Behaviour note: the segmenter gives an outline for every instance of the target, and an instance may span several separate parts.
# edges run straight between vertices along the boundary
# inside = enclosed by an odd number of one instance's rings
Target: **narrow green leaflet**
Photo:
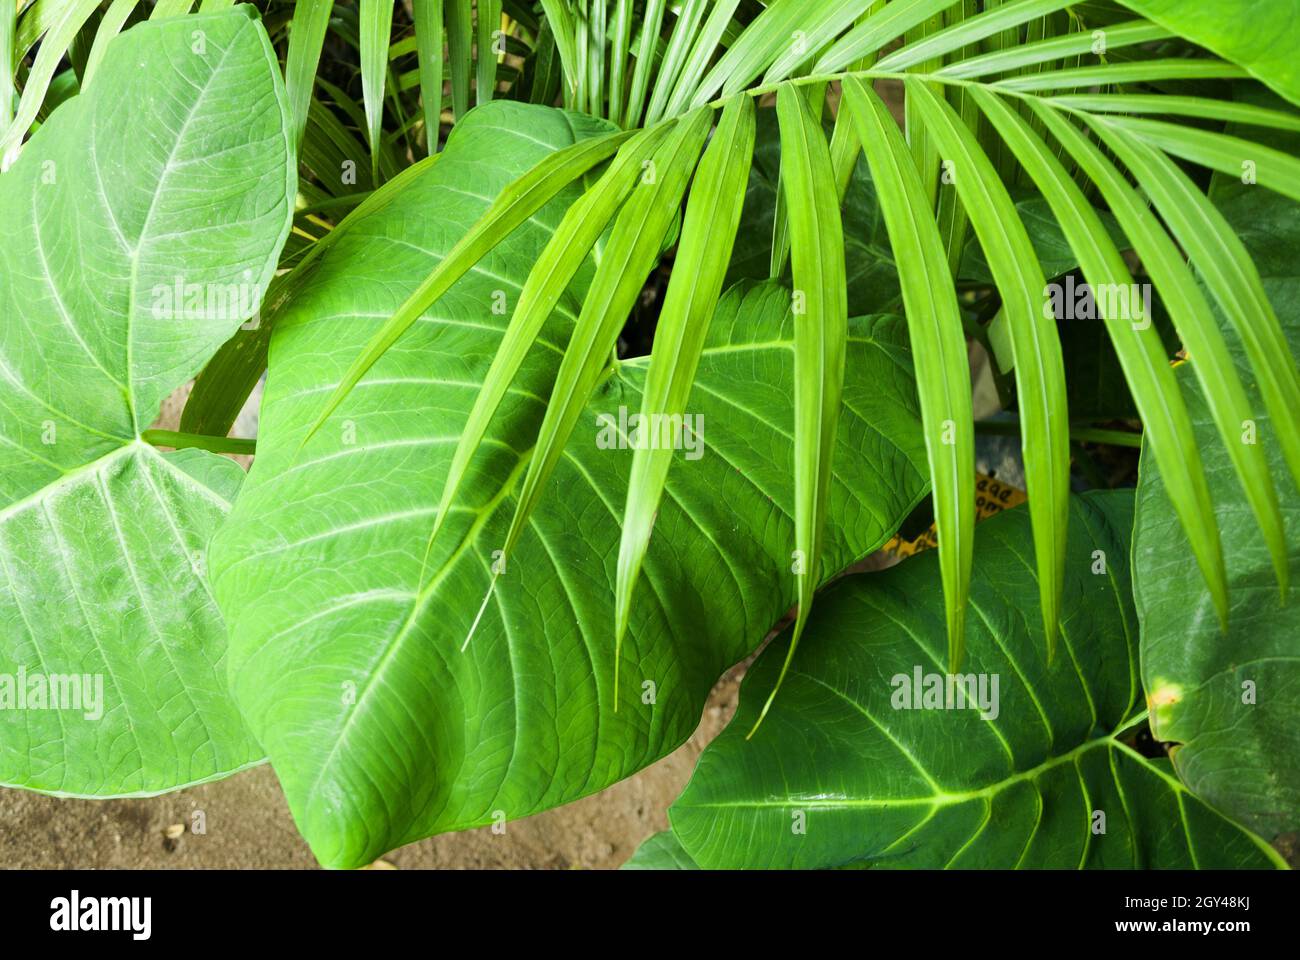
[[[569,208],[550,240],[529,271],[517,299],[513,313],[457,443],[437,507],[430,543],[436,538],[497,409],[509,393],[516,376],[558,302],[639,179],[670,127],[663,126],[638,133],[618,152],[597,183]]]
[[[574,10],[569,0],[538,0],[545,15],[544,22],[550,25],[560,57],[562,68],[565,74],[565,90],[564,105],[571,109],[576,107],[574,100],[577,84],[577,79],[573,72],[576,61]],[[655,22],[651,31],[651,37],[658,37],[658,23]],[[663,0],[658,0],[660,14],[662,14]],[[647,7],[647,22],[652,21]],[[656,0],[651,0],[652,7]]]
[[[120,32],[127,19],[138,4],[139,0],[114,0],[104,13],[95,32],[95,37],[88,55],[81,82],[82,91],[88,88],[109,44]],[[0,109],[0,116],[7,120],[8,116]]]
[[[883,58],[878,66],[882,69],[899,69],[938,55],[953,53],[970,43],[988,38],[1010,26],[1017,26],[1060,10],[1069,5],[1067,0],[1020,0],[995,7],[976,17],[972,17]],[[935,71],[938,75],[963,78],[1010,70],[1092,52],[1099,40],[1090,32],[1070,34],[996,50],[982,55],[955,57],[953,62]],[[1104,37],[1107,49],[1164,38],[1169,32],[1140,20],[1106,29]]]
[[[795,75],[801,65],[807,62],[848,27],[857,21],[874,5],[870,0],[821,0],[806,17],[801,18],[797,29],[776,52],[763,76],[763,84],[771,84]],[[920,3],[930,8],[950,5],[954,0],[895,0],[894,5],[901,8]],[[889,20],[882,14],[875,14],[882,20]]]
[[[663,240],[678,209],[712,125],[712,109],[700,108],[677,124],[652,157],[648,167],[617,216],[563,356],[520,490],[515,513],[500,552],[502,566],[510,555],[560,458],[571,434],[602,376],[608,372],[619,334],[662,248]]]
[[[1207,59],[1162,59],[1156,60],[1125,62],[1118,61],[1099,65],[1029,73],[996,81],[993,86],[1020,92],[1034,92],[1100,86],[1111,84],[1154,83],[1177,80],[1206,79],[1237,79],[1247,76],[1244,70],[1233,65]]]
[[[626,63],[631,44],[634,13],[632,0],[617,0],[614,12],[610,54],[611,55],[608,118],[616,125],[621,125],[626,99],[625,81],[628,75]]]
[[[334,0],[301,0],[294,6],[294,15],[289,27],[289,39],[285,67],[285,81],[293,118],[294,142],[300,146],[307,126],[308,114],[317,70]]]
[[[980,615],[969,626],[966,665],[960,675],[946,673],[937,558],[929,551],[886,571],[842,579],[820,599],[781,698],[753,740],[742,737],[777,669],[786,642],[777,641],[757,659],[744,683],[737,717],[702,755],[690,783],[670,810],[671,830],[688,857],[702,868],[1284,868],[1274,850],[1193,796],[1162,760],[1148,760],[1132,748],[1130,729],[1143,717],[1135,618],[1129,584],[1127,533],[1132,523],[1132,492],[1114,491],[1072,498],[1059,662],[1048,667],[1039,653],[1044,640],[1037,618],[1024,615],[1037,593],[1030,519],[1018,508],[979,524],[971,603]]]
[[[1199,568],[1214,597],[1220,623],[1226,625],[1228,602],[1221,543],[1198,446],[1193,436],[1184,401],[1175,381],[1163,345],[1146,318],[1139,315],[1135,287],[1127,282],[1128,269],[1116,255],[1101,275],[1113,277],[1117,317],[1106,321],[1144,424],[1144,434],[1165,468],[1165,482],[1190,541]],[[1169,299],[1176,299],[1186,329],[1196,330],[1197,313],[1203,308],[1184,263],[1168,238],[1137,195],[1101,151],[1075,127],[1050,108],[1034,105],[1035,112],[1114,207],[1125,212],[1123,223]],[[1077,233],[1093,221],[1076,206],[1072,215],[1059,214],[1062,225]],[[1086,250],[1084,234],[1079,234],[1079,249]],[[1124,299],[1130,300],[1127,311],[1122,307]]]
[[[665,118],[669,98],[672,94],[673,87],[690,51],[692,39],[696,36],[698,26],[708,6],[707,0],[684,0],[679,9],[675,11],[677,18],[660,61],[645,118],[646,124],[654,124]]]
[[[839,2],[829,3],[825,0],[785,0],[770,5],[749,23],[739,37],[717,61],[699,84],[691,104],[697,107],[710,102],[719,92],[728,95],[741,91],[759,76],[776,55],[788,49],[792,41],[799,42],[806,38],[797,35],[801,28],[815,17],[819,8],[844,6]],[[859,11],[868,5],[867,0],[858,0]]]
[[[899,274],[910,336],[917,349],[915,360],[925,440],[934,499],[950,663],[961,661],[972,553],[971,549],[974,521],[974,448],[970,381],[966,342],[942,240],[929,213],[929,204],[902,134],[884,102],[852,77],[844,83],[845,104],[851,111],[876,183],[880,185],[880,201],[900,266]]]
[[[782,187],[779,160],[775,191],[775,204],[772,212],[772,229],[767,278],[780,279],[787,274],[790,249],[790,229],[787,208],[789,202],[787,191]],[[806,101],[812,114],[819,122],[822,118],[827,98],[827,83],[819,82],[799,87],[799,92]],[[843,171],[832,158],[832,169],[834,173],[837,196],[842,199],[839,189],[842,179]],[[781,129],[778,120],[776,134],[779,149]],[[774,109],[773,113],[779,118],[780,111]],[[843,222],[841,222],[841,238],[843,234]]]
[[[381,132],[386,81],[388,69],[388,54],[394,5],[388,0],[360,0],[360,52],[362,85],[367,137],[370,149],[372,180],[377,184],[379,180],[379,157],[381,149]]]
[[[0,219],[8,230],[0,264],[0,479],[0,703],[0,783],[65,795],[112,796],[150,794],[226,775],[263,756],[225,690],[225,628],[204,576],[206,546],[238,491],[243,472],[232,461],[194,449],[163,455],[140,439],[167,395],[189,378],[257,306],[289,227],[295,182],[287,104],[272,47],[249,6],[220,13],[137,25],[110,43],[92,89],[57,108],[0,180]]]
[[[1015,368],[1027,492],[1035,531],[1035,555],[1039,570],[1040,604],[1049,661],[1054,655],[1064,558],[1069,486],[1069,444],[1064,365],[1054,319],[1047,305],[1046,281],[1032,244],[1011,199],[988,158],[956,112],[921,83],[908,80],[908,96],[916,102],[948,165],[947,169],[981,245],[1003,299]]]
[[[754,647],[791,605],[793,320],[788,289],[771,284],[734,288],[723,297],[711,323],[687,410],[701,418],[703,443],[681,451],[691,468],[671,471],[641,575],[624,648],[619,710],[613,711],[613,603],[620,524],[633,452],[619,438],[641,405],[649,358],[624,359],[600,382],[499,580],[470,645],[460,650],[492,575],[561,356],[595,269],[588,261],[557,303],[481,447],[460,497],[425,562],[426,535],[459,435],[510,318],[494,310],[497,290],[514,297],[580,191],[572,185],[503,240],[501,249],[430,306],[345,400],[336,419],[304,448],[300,445],[320,406],[364,343],[510,183],[581,132],[598,135],[603,125],[552,109],[498,99],[458,123],[437,162],[408,184],[404,198],[363,219],[319,257],[312,281],[275,316],[257,458],[232,515],[214,540],[210,563],[216,593],[230,624],[232,689],[254,732],[272,759],[296,820],[323,864],[352,867],[421,836],[524,816],[597,791],[669,753],[692,733],[715,678]],[[879,546],[925,494],[925,467],[905,323],[895,316],[851,320],[847,372],[823,568],[836,571]]]
[[[1280,603],[1268,548],[1253,524],[1201,392],[1187,363],[1176,371],[1187,392],[1189,412],[1197,442],[1206,452],[1207,477],[1219,525],[1225,532],[1225,560],[1231,592],[1230,629],[1221,634],[1211,613],[1213,601],[1205,585],[1185,574],[1187,543],[1162,481],[1162,469],[1143,451],[1137,499],[1133,557],[1135,602],[1142,627],[1142,670],[1149,697],[1154,735],[1172,746],[1172,761],[1182,780],[1211,803],[1268,837],[1300,828],[1300,678],[1300,492],[1288,482],[1278,483],[1290,568],[1290,591]],[[1252,255],[1293,350],[1300,350],[1300,278],[1296,251],[1300,249],[1300,209],[1234,177],[1217,178],[1210,196]],[[1284,457],[1275,436],[1276,422],[1265,415],[1255,423],[1256,440],[1279,479],[1285,476]],[[1229,346],[1256,404],[1260,385],[1251,382],[1243,344],[1230,335]],[[1295,150],[1297,138],[1290,136],[1285,148]]]
[[[493,99],[496,83],[497,59],[497,46],[501,33],[501,0],[476,0],[476,104],[483,104]]]
[[[156,0],[150,19],[158,20],[187,15],[193,5],[193,0]]]
[[[685,430],[686,407],[707,333],[721,290],[740,218],[755,137],[755,118],[752,98],[742,95],[729,101],[697,171],[670,280],[657,324],[641,413],[642,431],[655,442],[634,449],[627,501],[623,516],[615,599],[616,679],[623,637],[627,629],[634,590],[674,454],[672,439],[678,429]]]
[[[588,0],[581,0],[580,4],[575,6],[573,23],[575,64],[574,73],[577,81],[573,109],[592,115],[600,115],[599,104],[593,105],[590,100],[589,92],[592,78],[589,69],[591,58],[592,23],[588,7]]]
[[[1089,121],[1109,146],[1136,172],[1148,170],[1148,193],[1221,308],[1244,343],[1274,423],[1293,477],[1300,484],[1300,427],[1286,411],[1300,410],[1300,372],[1264,290],[1257,270],[1243,242],[1189,177],[1163,154],[1129,136],[1126,130],[1113,128],[1108,121],[1095,119]]]
[[[1241,66],[1292,102],[1300,105],[1300,68],[1295,53],[1300,47],[1300,22],[1294,2],[1260,2],[1256,0],[1119,0],[1123,5],[1147,18]]]
[[[956,0],[893,0],[864,18],[854,28],[846,33],[819,58],[813,68],[813,73],[825,75],[845,69],[861,58],[874,54],[894,40],[953,6]],[[866,9],[871,4],[861,3],[860,8]]]
[[[401,306],[373,335],[324,404],[308,437],[324,423],[370,367],[415,323],[423,311],[442,296],[500,242],[559,192],[594,166],[610,156],[630,134],[613,132],[604,137],[583,139],[571,145],[569,149],[548,154],[500,193],[481,219],[472,226]]]
[[[1147,194],[1194,265],[1246,347],[1293,476],[1300,482],[1300,433],[1289,411],[1300,410],[1300,375],[1248,251],[1227,222],[1191,180],[1168,157],[1122,133],[1098,124],[1100,138],[1144,185]],[[1275,492],[1263,451],[1249,430],[1255,415],[1235,370],[1224,338],[1203,296],[1197,296],[1194,310],[1170,296],[1172,314],[1226,446],[1271,551],[1281,593],[1287,590],[1286,548]],[[1177,257],[1177,252],[1168,245],[1167,257]],[[1192,278],[1184,272],[1186,287]]]
[[[60,64],[73,39],[98,5],[97,0],[69,0],[60,5],[57,19],[53,19],[43,37],[42,42],[27,77],[15,116],[12,121],[4,117],[6,125],[0,135],[0,158],[4,158],[19,143],[37,117]]]
[[[6,4],[0,10],[0,124],[6,127],[14,116],[14,104],[17,92],[14,84],[15,62],[16,5]]]
[[[666,116],[677,116],[684,112],[706,68],[717,50],[721,38],[732,21],[732,17],[739,4],[739,0],[719,0],[712,8],[707,19],[695,33],[695,38],[688,57],[676,79],[676,85],[664,111]]]
[[[914,41],[880,59],[878,66],[882,70],[897,70],[960,51],[969,44],[977,43],[1003,31],[1065,8],[1071,0],[1015,0],[1015,3],[1001,3],[975,16],[966,16],[953,25]],[[967,61],[984,61],[984,57],[959,56],[951,58],[959,62],[935,70],[936,74],[947,75],[958,72]],[[1044,45],[1040,43],[1017,44],[1019,51],[1032,51]],[[1011,51],[997,51],[988,56],[998,64]],[[1074,35],[1074,40],[1087,39],[1086,52],[1093,42],[1091,34]],[[1011,63],[1005,66],[992,66],[991,70],[1008,70],[1024,64]],[[1046,59],[1056,59],[1062,55],[1058,53]],[[1040,62],[1031,59],[1022,62]]]
[[[627,108],[621,120],[624,127],[639,127],[646,105],[646,99],[655,58],[655,46],[658,39],[667,0],[647,0],[641,28],[641,34],[636,55],[636,62],[629,88]],[[555,5],[555,0],[551,0],[551,5]]]
[[[1135,133],[1139,138],[1169,154],[1236,178],[1263,186],[1293,200],[1300,200],[1300,157],[1241,137],[1142,118],[1108,118],[1108,122]]]
[[[607,68],[609,19],[608,0],[590,0],[588,11],[591,40],[589,55],[587,59],[588,73],[588,96],[589,110],[593,115],[607,117],[610,109],[606,102]]]
[[[1110,94],[1067,94],[1048,98],[1047,103],[1063,108],[1102,113],[1174,115],[1196,117],[1289,130],[1300,130],[1300,115],[1253,104],[1191,96],[1181,96],[1169,94]]]
[[[787,201],[793,286],[792,303],[795,320],[795,397],[794,464],[795,528],[791,567],[795,575],[798,609],[790,655],[794,652],[812,606],[814,590],[822,578],[821,556],[824,524],[842,399],[847,337],[847,305],[842,227],[839,214],[839,196],[828,145],[819,122],[800,89],[786,84],[778,92],[777,106],[782,146],[782,188]],[[784,674],[783,670],[755,724],[756,729],[779,690]]]
[[[443,0],[413,0],[412,6],[417,45],[418,65],[425,132],[429,154],[435,154],[439,148],[440,119],[442,110],[444,63]]]
[[[959,268],[967,239],[970,234],[969,219],[965,208],[955,191],[938,191],[935,208],[940,235],[943,239],[950,269],[955,271]],[[950,86],[943,89],[943,94],[955,108],[962,120],[977,136],[989,137],[982,129],[979,113],[965,88]],[[945,13],[945,21],[951,26],[973,19],[979,9],[979,0],[964,0],[951,8]],[[949,56],[956,59],[974,55],[980,48],[977,43],[962,48]],[[942,57],[917,68],[921,73],[936,70],[944,63]],[[938,177],[936,172],[936,191]]]
[[[837,172],[837,187],[842,198],[841,213],[845,247],[845,263],[849,311],[854,314],[896,311],[900,295],[897,271],[875,185],[865,159],[861,157],[856,138],[841,133],[838,144],[832,139],[832,162]],[[754,155],[742,218],[727,275],[728,284],[741,279],[761,280],[770,277],[775,209],[780,188],[780,140],[775,108],[761,107],[757,109],[757,131]],[[844,156],[851,144],[852,156]]]
[[[446,0],[446,17],[448,60],[449,64],[453,115],[458,122],[469,110],[470,86],[472,78],[472,51],[474,32],[472,0]]]

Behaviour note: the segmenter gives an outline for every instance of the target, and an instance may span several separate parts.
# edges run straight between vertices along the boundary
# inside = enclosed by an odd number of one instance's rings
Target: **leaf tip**
[[[777,679],[752,727],[745,737],[746,741],[750,740],[758,730],[774,702],[776,696],[782,686],[790,666],[806,623],[811,604],[811,598],[801,603],[797,615],[789,648]]]

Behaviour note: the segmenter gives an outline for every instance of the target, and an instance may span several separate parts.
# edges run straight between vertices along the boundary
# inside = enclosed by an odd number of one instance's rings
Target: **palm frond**
[[[959,306],[952,294],[953,278],[943,240],[931,216],[925,191],[901,133],[883,101],[856,78],[845,79],[846,106],[857,127],[879,193],[882,210],[899,266],[899,276],[913,355],[934,499],[941,575],[945,595],[950,664],[961,660],[971,563],[974,522],[974,444],[970,374]]]
[[[308,109],[311,102],[316,74],[334,0],[303,0],[296,5],[290,30],[285,69],[285,82],[298,142],[300,145],[308,120]]]
[[[715,134],[700,163],[682,229],[682,240],[661,312],[647,374],[640,417],[643,424],[670,423],[685,412],[710,322],[719,299],[740,220],[756,133],[754,110],[751,98],[735,98],[725,107]],[[617,699],[619,652],[629,621],[633,594],[673,456],[671,443],[635,448],[622,527],[615,596],[615,704]]]
[[[759,728],[784,679],[811,611],[813,592],[820,581],[823,527],[832,474],[832,457],[842,398],[848,322],[843,233],[838,210],[839,200],[830,154],[820,123],[802,92],[789,84],[779,89],[777,105],[782,147],[782,187],[789,212],[794,324],[794,447],[795,544],[793,554],[798,606],[793,636],[780,674],[749,735]]]
[[[828,446],[837,404],[834,342],[842,320],[819,271],[837,260],[830,219],[863,144],[895,251],[917,368],[933,487],[953,665],[960,657],[970,559],[972,442],[964,336],[951,274],[969,223],[985,252],[1010,333],[1045,633],[1051,656],[1063,573],[1070,438],[1061,347],[1046,302],[1047,282],[990,150],[1005,151],[1054,209],[1089,284],[1135,290],[1129,269],[1086,196],[1093,189],[1111,207],[1167,304],[1226,439],[1252,413],[1203,293],[1194,281],[1187,255],[1244,341],[1294,472],[1300,433],[1282,411],[1300,408],[1297,372],[1244,248],[1171,156],[1236,174],[1246,147],[1259,166],[1259,182],[1293,197],[1300,193],[1300,161],[1226,134],[1140,116],[1157,112],[1296,129],[1296,115],[1179,92],[1187,83],[1244,78],[1242,67],[1207,56],[1114,57],[1113,51],[1168,40],[1168,29],[1138,18],[1107,25],[1103,43],[1074,16],[1064,16],[1067,0],[1015,0],[985,7],[945,0],[776,1],[722,44],[738,5],[687,1],[677,11],[660,60],[650,33],[616,60],[631,73],[626,106],[615,102],[608,114],[630,125],[678,116],[682,110],[776,93],[783,134],[782,208],[772,265],[783,264],[782,224],[788,216],[797,291],[826,294],[796,326],[805,338],[797,348],[796,546],[810,565],[799,579],[799,622],[812,602]],[[1160,339],[1129,300],[1102,312],[1166,484],[1222,617],[1226,615],[1227,587],[1213,511],[1185,407]],[[544,453],[551,459],[578,402],[623,314],[581,337],[582,351],[548,411]],[[1283,536],[1274,488],[1259,450],[1228,443],[1232,459],[1284,583]],[[620,565],[616,635],[621,639],[646,532],[647,509],[658,500],[667,461],[649,478],[643,462],[626,517],[627,560]],[[565,72],[594,113],[604,108],[590,86],[593,35],[581,10],[572,20],[574,43],[556,37]],[[815,120],[828,85],[839,81],[854,124],[836,124],[829,148]],[[900,80],[906,84],[909,144],[867,84]],[[665,405],[666,383],[690,383],[691,351],[674,349],[676,367],[657,383],[654,410]],[[657,372],[684,335],[676,322],[665,325]],[[681,249],[693,249],[705,227],[690,218],[682,230]],[[471,457],[483,424],[476,421],[460,452]],[[625,312],[625,300],[605,293],[595,302]],[[536,500],[535,481],[510,535]],[[446,489],[438,516],[448,508],[455,485]],[[904,45],[882,57],[882,50],[902,36]],[[651,94],[642,120],[641,96]]]
[[[527,278],[506,331],[455,450],[429,541],[433,542],[495,412],[508,391],[527,354],[568,285],[629,194],[671,127],[663,125],[632,135],[595,184],[568,211]],[[610,151],[627,135],[619,135],[609,143]],[[425,308],[413,305],[412,318]]]
[[[933,487],[952,661],[960,658],[970,559],[971,416],[963,318],[953,278],[971,232],[992,269],[987,302],[1001,308],[1011,345],[1047,644],[1055,637],[1064,547],[1069,430],[1059,338],[1045,309],[1047,280],[1011,198],[1011,187],[1039,191],[1052,209],[1089,285],[1132,291],[1137,281],[1120,248],[1133,250],[1167,308],[1225,441],[1254,415],[1269,413],[1294,481],[1300,482],[1300,376],[1245,248],[1188,171],[1200,167],[1240,178],[1245,163],[1260,187],[1300,200],[1300,160],[1220,127],[1300,129],[1296,112],[1225,99],[1226,80],[1255,83],[1247,67],[1204,52],[1169,28],[1111,6],[1055,0],[774,0],[758,9],[735,1],[542,0],[540,23],[527,3],[423,0],[405,8],[368,0],[355,7],[305,0],[292,8],[268,3],[274,43],[286,45],[285,72],[304,171],[296,229],[282,267],[303,263],[332,232],[329,217],[380,195],[376,188],[416,159],[413,144],[436,153],[443,123],[507,89],[525,61],[541,73],[525,96],[544,101],[558,87],[563,104],[623,129],[553,155],[510,187],[355,360],[315,420],[318,428],[371,365],[432,303],[515,227],[567,188],[574,199],[558,233],[571,247],[548,249],[529,277],[485,391],[465,428],[438,512],[445,514],[503,394],[578,265],[607,229],[610,234],[542,426],[509,540],[517,537],[585,399],[607,364],[617,333],[684,200],[686,206],[668,312],[655,345],[646,411],[672,413],[689,391],[701,314],[712,300],[738,180],[749,163],[749,120],[760,99],[774,95],[781,119],[783,165],[771,265],[782,276],[789,258],[794,288],[814,298],[811,312],[798,316],[794,549],[805,551],[798,616],[805,618],[821,574],[815,560],[838,400],[836,346],[844,314],[832,289],[842,257],[831,225],[860,152],[866,157],[893,247],[914,351]],[[182,15],[195,4],[35,0],[0,19],[0,156],[10,155],[56,102],[92,80],[106,43],[136,18]],[[1101,311],[1163,478],[1221,616],[1227,615],[1227,584],[1208,486],[1166,348],[1129,299]],[[635,581],[669,460],[637,460],[620,556],[616,637],[626,631]],[[1276,485],[1259,450],[1230,441],[1226,448],[1284,584]],[[1253,411],[1227,354],[1218,312],[1242,341],[1265,408]],[[334,47],[356,53],[362,90],[322,69]],[[905,137],[872,84],[904,88]],[[1093,202],[1108,206],[1129,244],[1124,248],[1104,227]],[[601,164],[609,165],[588,189],[573,186]],[[828,144],[819,119],[829,110],[835,122]],[[655,164],[651,183],[636,181],[646,161]],[[361,168],[350,182],[338,178],[346,164]],[[717,210],[720,234],[701,212]],[[715,146],[703,147],[716,121]]]
[[[78,33],[96,9],[98,0],[74,0],[57,6],[53,12],[48,10],[48,5],[33,5],[23,19],[22,27],[26,27],[29,21],[35,20],[37,24],[27,30],[30,43],[24,48],[23,29],[19,30],[16,42],[20,56],[40,37],[44,37],[23,87],[16,114],[0,136],[0,157],[5,157],[17,146],[37,118],[60,63]]]
[[[555,377],[555,383],[520,490],[516,507],[499,559],[504,563],[512,552],[573,429],[605,369],[625,320],[658,256],[664,238],[684,194],[712,125],[712,109],[700,108],[676,123],[655,151],[645,175],[640,178],[619,211]]]

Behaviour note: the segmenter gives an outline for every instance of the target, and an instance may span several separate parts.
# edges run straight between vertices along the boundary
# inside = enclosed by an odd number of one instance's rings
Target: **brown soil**
[[[296,829],[274,772],[266,764],[219,782],[149,799],[91,800],[60,799],[18,790],[0,790],[0,865],[11,868],[313,868],[317,864]],[[632,777],[580,801],[505,825],[505,833],[494,834],[490,828],[439,836],[395,850],[376,866],[406,868],[503,868],[528,869],[615,868],[622,864],[643,840],[668,826],[666,811],[686,783],[704,746],[724,727],[734,711],[743,664],[726,674],[713,689],[700,725],[690,740],[675,752]],[[202,811],[207,833],[198,836],[189,831],[195,811]]]

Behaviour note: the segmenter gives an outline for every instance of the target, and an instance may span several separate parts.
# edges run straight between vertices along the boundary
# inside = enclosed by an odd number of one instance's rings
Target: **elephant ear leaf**
[[[0,772],[0,783],[67,795],[100,796],[151,794],[224,775],[258,760],[261,754],[225,690],[225,629],[202,570],[208,538],[228,510],[243,476],[236,463],[199,450],[161,454],[140,439],[166,396],[192,376],[256,308],[290,224],[295,175],[278,66],[264,30],[245,5],[219,13],[140,24],[111,42],[92,87],[55,110],[0,179],[0,218],[6,233],[0,256],[0,580],[0,708]]]
[[[997,516],[978,526],[974,577],[963,674],[948,680],[938,557],[929,551],[886,571],[843,579],[819,599],[780,697],[752,741],[743,739],[780,664],[787,641],[775,643],[753,665],[734,721],[703,753],[691,781],[669,812],[673,833],[689,858],[701,867],[1208,868],[1284,866],[1270,847],[1193,796],[1164,761],[1147,759],[1130,742],[1145,714],[1138,680],[1136,620],[1129,589],[1127,532],[1132,522],[1132,492],[1114,491],[1072,498],[1058,659],[1049,667],[1038,652],[1043,643],[1029,514],[1021,508]]]
[[[715,678],[755,646],[794,601],[788,546],[793,536],[794,322],[790,289],[776,283],[736,285],[706,315],[703,345],[632,603],[615,690],[614,601],[622,516],[639,439],[657,427],[640,421],[652,358],[624,357],[602,369],[586,398],[506,561],[502,553],[564,353],[615,243],[597,259],[564,247],[564,283],[553,286],[510,381],[425,556],[439,499],[497,350],[537,285],[536,271],[556,270],[550,245],[565,237],[581,183],[571,183],[505,237],[498,253],[461,277],[373,365],[304,447],[302,440],[360,349],[509,185],[543,158],[609,129],[598,121],[546,107],[495,99],[458,121],[438,161],[410,179],[383,209],[348,219],[301,291],[275,315],[257,458],[234,512],[212,542],[213,586],[231,627],[231,689],[274,764],[299,827],[323,864],[341,867],[364,865],[394,846],[436,833],[522,817],[594,792],[653,762],[690,737]],[[891,315],[850,319],[847,376],[829,497],[824,570],[834,572],[883,543],[925,493],[925,455],[904,321]]]
[[[1300,104],[1300,65],[1294,53],[1300,46],[1300,23],[1294,3],[1262,3],[1257,0],[1120,0],[1123,5],[1177,35],[1188,39],[1239,65],[1293,103]]]

